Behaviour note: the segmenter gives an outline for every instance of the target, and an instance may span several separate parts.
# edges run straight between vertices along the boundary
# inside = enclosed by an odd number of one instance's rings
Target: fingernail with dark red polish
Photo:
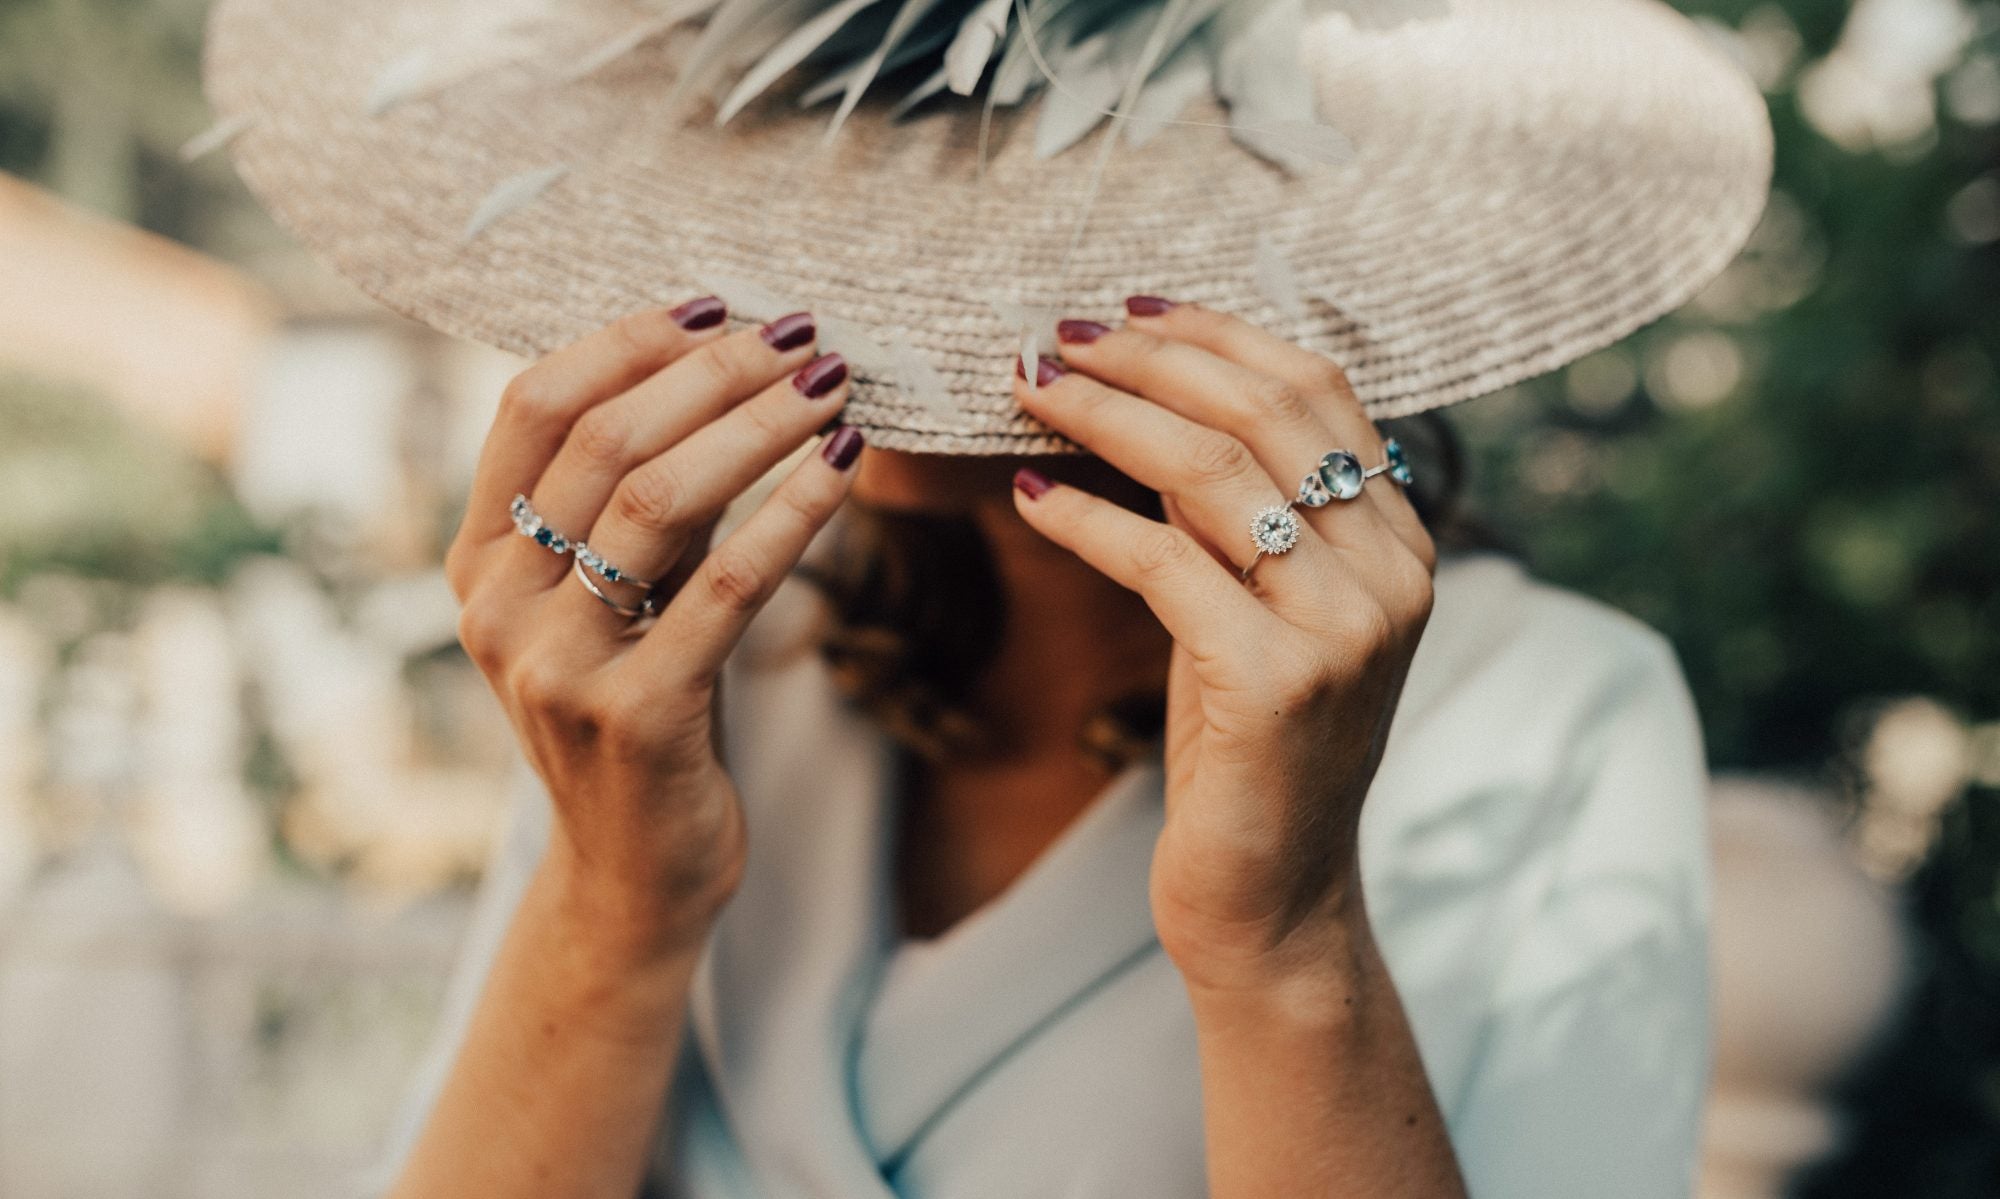
[[[1067,319],[1057,322],[1057,336],[1061,342],[1071,344],[1087,344],[1093,342],[1112,330],[1108,326],[1093,321],[1073,319]]]
[[[685,330],[694,331],[710,328],[720,324],[727,316],[727,305],[719,298],[711,295],[690,300],[671,310],[670,317]]]
[[[1068,372],[1059,362],[1046,356],[1038,356],[1035,384],[1037,388],[1049,386],[1064,376]],[[1026,378],[1025,370],[1021,358],[1016,356],[1015,372],[1019,378]]]
[[[826,462],[837,470],[845,470],[853,465],[865,443],[860,431],[852,426],[843,426],[826,439],[821,452]]]
[[[1014,486],[1032,500],[1039,499],[1053,487],[1052,481],[1040,473],[1030,468],[1019,469],[1013,479]]]
[[[760,332],[763,339],[774,349],[782,352],[797,348],[813,340],[816,332],[814,320],[810,313],[798,312],[778,318],[763,326]]]
[[[828,353],[817,358],[795,374],[792,379],[793,386],[805,397],[810,399],[822,397],[840,385],[848,377],[848,369],[843,357],[837,353]]]
[[[1163,314],[1174,306],[1173,301],[1151,295],[1134,295],[1126,299],[1125,304],[1128,314],[1136,316],[1155,316]]]

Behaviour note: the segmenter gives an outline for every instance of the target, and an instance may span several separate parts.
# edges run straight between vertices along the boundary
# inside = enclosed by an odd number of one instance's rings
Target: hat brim
[[[578,55],[635,19],[627,4],[570,0],[533,52],[372,116],[367,95],[385,66],[444,35],[442,7],[404,0],[221,0],[212,13],[206,79],[217,112],[246,124],[232,149],[246,184],[308,247],[385,305],[445,331],[525,354],[542,353],[632,310],[726,286],[737,310],[798,301],[864,344],[846,417],[882,448],[954,454],[1061,453],[1074,448],[1017,408],[1010,371],[1021,337],[1008,303],[1105,318],[1131,293],[1159,294],[1231,311],[1334,358],[1376,418],[1411,414],[1496,390],[1593,352],[1680,305],[1735,257],[1763,209],[1771,172],[1771,130],[1761,96],[1688,21],[1653,0],[1455,0],[1449,17],[1362,31],[1338,16],[1314,25],[1305,45],[1323,116],[1357,145],[1352,161],[1287,175],[1238,147],[1212,103],[1143,145],[1114,148],[1081,240],[1074,219],[1100,155],[1095,140],[1041,161],[1013,115],[999,114],[983,175],[975,171],[979,106],[950,100],[893,121],[885,103],[864,102],[830,145],[823,113],[800,113],[776,94],[722,126],[661,111],[681,38],[643,47],[582,80],[562,77]],[[562,173],[528,204],[467,238],[468,220],[497,183],[559,168]],[[1301,303],[1279,307],[1257,277],[1274,250],[1289,262]]]

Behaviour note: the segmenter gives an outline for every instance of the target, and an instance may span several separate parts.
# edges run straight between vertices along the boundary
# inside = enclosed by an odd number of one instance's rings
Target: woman
[[[714,689],[748,624],[849,494],[872,507],[971,515],[990,544],[1007,622],[970,705],[995,731],[987,755],[937,762],[900,780],[909,822],[891,842],[891,919],[944,969],[981,969],[958,925],[1064,899],[1130,906],[1111,884],[1145,882],[1158,945],[1118,944],[1140,960],[1085,967],[1143,973],[1104,993],[1061,1000],[1154,1025],[1138,1043],[1073,1030],[1032,1081],[952,1076],[957,1091],[901,1131],[889,1175],[912,1181],[931,1147],[984,1136],[990,1153],[1029,1153],[1090,1111],[1064,1101],[1095,1071],[1131,1072],[1091,1100],[1158,1103],[1090,1134],[1129,1139],[1048,1163],[1090,1195],[1684,1194],[1705,1063],[1700,751],[1678,672],[1656,636],[1587,603],[1538,589],[1491,561],[1445,567],[1447,640],[1419,684],[1416,744],[1388,736],[1432,603],[1433,543],[1401,489],[1370,482],[1355,503],[1308,510],[1298,546],[1254,565],[1233,534],[1244,501],[1266,498],[1302,444],[1344,444],[1379,462],[1385,448],[1333,364],[1221,313],[1139,297],[1124,329],[1066,322],[1062,360],[1015,384],[1023,407],[1100,456],[1020,464],[869,452],[842,426],[705,556],[704,532],[730,500],[839,413],[848,381],[837,355],[815,356],[806,315],[725,335],[714,299],[641,315],[541,360],[510,387],[449,563],[469,649],[493,682],[554,805],[543,857],[482,920],[507,925],[460,1043],[393,1195],[630,1195],[651,1163],[661,1180],[686,1179],[679,1146],[720,1135],[715,1082],[682,1089],[659,1137],[700,959],[765,837],[786,842],[805,868],[740,929],[753,941],[814,920],[815,880],[857,866],[852,788],[880,784],[857,760],[853,722],[816,730],[830,678],[814,656],[774,654],[728,681],[718,731]],[[767,1143],[734,1150],[770,1163],[741,1193],[863,1194],[808,1146],[848,1113],[835,1092],[810,1093],[820,971],[804,968],[716,988],[766,1013],[707,1012],[759,1041],[709,1046]],[[1090,713],[1165,676],[1169,695],[1162,775],[1136,775],[1135,832],[1153,833],[1149,871],[1057,896],[1032,865],[1115,794],[1076,743]],[[515,492],[612,561],[679,580],[654,625],[638,636],[502,515]],[[1430,1027],[1417,1036],[1370,921],[1381,898]],[[1051,1194],[1031,1175],[985,1174],[983,1187],[914,1194]],[[885,1002],[873,965],[840,962],[836,974]],[[1063,926],[1016,929],[1060,955]],[[1394,860],[1363,870],[1364,827]],[[926,1053],[922,1023],[887,1056]],[[734,1056],[773,1055],[768,1080]],[[1138,514],[1156,491],[1171,518]],[[1098,911],[1042,912],[1088,923]]]
[[[1457,401],[1564,363],[1676,305],[1734,255],[1762,203],[1770,144],[1758,97],[1685,22],[1648,0],[1464,0],[1422,29],[1383,22],[1390,0],[1019,0],[935,0],[693,4],[624,29],[620,3],[582,1],[426,91],[392,50],[437,33],[437,6],[391,0],[228,0],[216,9],[210,77],[247,179],[283,218],[374,294],[443,328],[545,355],[508,388],[448,561],[466,644],[509,713],[532,772],[485,890],[438,1044],[377,1180],[395,1196],[922,1197],[1663,1196],[1687,1193],[1706,1055],[1700,745],[1679,670],[1657,635],[1488,557],[1439,559],[1407,493],[1411,467],[1370,421]],[[671,120],[725,65],[752,62],[717,108],[723,120],[824,48],[807,101],[841,95],[842,144],[767,106],[742,134]],[[829,427],[763,503],[716,536],[725,506]],[[652,40],[680,14],[714,8],[684,58]],[[1021,102],[1038,71],[1050,89],[1031,134],[991,115]],[[713,279],[718,296],[643,306],[663,279]],[[914,84],[902,105],[857,105],[877,75]],[[987,102],[898,118],[945,89]],[[1097,154],[1060,151],[1113,115]]]

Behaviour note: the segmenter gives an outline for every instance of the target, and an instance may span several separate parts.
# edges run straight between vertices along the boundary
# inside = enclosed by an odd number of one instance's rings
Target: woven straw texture
[[[1049,161],[1032,156],[1032,109],[996,114],[985,175],[974,173],[978,105],[951,99],[891,123],[886,99],[865,101],[829,147],[824,109],[800,113],[786,92],[772,94],[719,130],[701,113],[676,122],[659,110],[687,30],[574,81],[563,70],[642,13],[624,0],[561,0],[562,19],[536,31],[535,52],[371,116],[366,97],[386,65],[443,36],[448,5],[398,0],[220,0],[211,19],[207,79],[218,117],[247,123],[233,146],[241,176],[278,218],[342,273],[391,307],[443,330],[526,354],[544,352],[634,309],[697,295],[722,279],[797,301],[885,346],[905,345],[942,378],[949,402],[918,402],[890,362],[857,360],[847,418],[881,448],[960,455],[1072,451],[1013,404],[1011,370],[1022,336],[994,300],[1109,321],[1130,293],[1152,293],[1226,309],[1336,359],[1376,418],[1410,414],[1496,390],[1599,349],[1682,303],[1734,257],[1761,212],[1770,178],[1770,129],[1761,96],[1693,26],[1654,0],[1454,0],[1450,17],[1364,33],[1339,16],[1313,24],[1304,46],[1324,116],[1357,144],[1353,160],[1288,176],[1242,150],[1220,126],[1173,126],[1143,146],[1116,146],[1083,236],[1062,270],[1105,132]],[[571,169],[536,199],[470,239],[463,231],[482,198],[507,178],[560,164]],[[1309,301],[1287,314],[1255,285],[1260,239],[1284,253]],[[1220,123],[1227,115],[1205,100],[1184,116]]]

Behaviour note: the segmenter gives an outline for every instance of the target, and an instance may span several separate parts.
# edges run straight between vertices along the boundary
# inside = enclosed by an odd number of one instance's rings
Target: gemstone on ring
[[[525,495],[517,494],[510,503],[509,512],[518,532],[559,555],[566,553],[572,547],[567,538],[548,526],[540,515],[536,513]]]
[[[1298,503],[1308,508],[1316,509],[1330,504],[1333,500],[1333,496],[1321,479],[1316,469],[1304,477],[1299,486],[1296,498]]]
[[[1318,480],[1332,498],[1344,501],[1352,500],[1361,494],[1365,481],[1365,471],[1357,457],[1347,450],[1334,450],[1323,457],[1316,472]]]
[[[651,591],[654,584],[638,578],[608,562],[603,556],[583,542],[576,542],[574,548],[575,556],[582,565],[608,582],[625,584]]]
[[[1403,448],[1395,438],[1386,440],[1385,449],[1389,477],[1398,484],[1408,486],[1414,482],[1414,474],[1407,461]]]
[[[1251,521],[1251,535],[1258,549],[1265,554],[1282,555],[1295,546],[1301,534],[1301,524],[1296,514],[1288,504],[1270,506],[1257,512]]]

